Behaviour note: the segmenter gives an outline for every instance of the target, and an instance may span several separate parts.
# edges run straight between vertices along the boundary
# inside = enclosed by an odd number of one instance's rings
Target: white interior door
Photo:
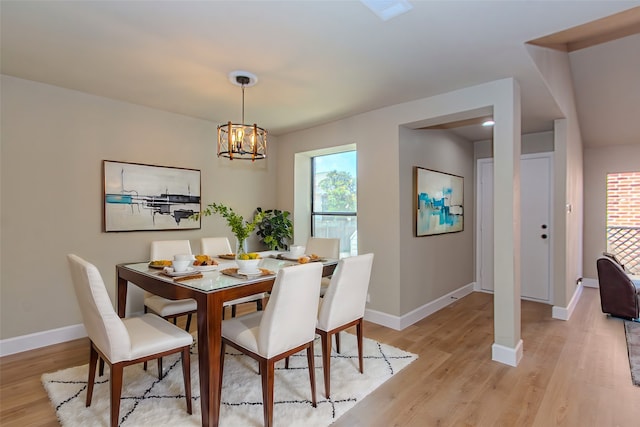
[[[551,298],[550,285],[550,256],[551,246],[550,242],[551,196],[552,171],[551,166],[551,158],[547,156],[531,156],[524,157],[521,161],[521,182],[526,183],[521,188],[521,293],[523,297],[549,302]]]
[[[521,294],[523,298],[551,303],[551,230],[552,159],[550,153],[542,153],[522,156],[520,173],[521,183]],[[478,210],[478,275],[480,289],[493,292],[493,159],[479,159],[478,164]]]

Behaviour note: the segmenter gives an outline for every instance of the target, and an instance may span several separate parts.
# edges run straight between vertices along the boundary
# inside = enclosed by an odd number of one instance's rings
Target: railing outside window
[[[337,214],[315,213],[312,216],[313,236],[324,238],[340,238],[340,252],[341,256],[350,256],[357,255],[357,218],[356,214],[347,214],[341,215]]]
[[[615,254],[630,274],[640,274],[640,227],[626,226],[607,226],[608,252]]]

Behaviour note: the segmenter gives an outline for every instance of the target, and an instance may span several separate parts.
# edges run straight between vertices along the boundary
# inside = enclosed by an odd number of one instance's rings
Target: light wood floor
[[[491,345],[493,341],[492,296],[476,292],[400,332],[369,323],[365,325],[365,336],[417,353],[418,359],[362,401],[335,423],[334,427],[377,426],[607,426],[636,427],[640,425],[640,387],[632,386],[626,350],[623,321],[602,315],[600,310],[598,290],[586,288],[572,318],[567,322],[551,319],[551,306],[522,301],[522,336],[524,343],[524,357],[517,369],[491,361]],[[86,363],[88,359],[88,342],[84,339],[0,358],[1,426],[57,426],[57,420],[40,381],[40,374]]]

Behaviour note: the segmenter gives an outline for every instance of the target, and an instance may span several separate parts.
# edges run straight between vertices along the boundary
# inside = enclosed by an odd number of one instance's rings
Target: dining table
[[[278,270],[298,263],[297,259],[288,259],[284,254],[272,251],[261,253],[260,275],[239,275],[234,269],[238,265],[232,260],[214,258],[219,265],[205,270],[195,272],[194,278],[174,277],[168,276],[165,271],[151,268],[149,262],[124,263],[116,265],[117,279],[117,312],[120,317],[125,317],[128,286],[132,284],[146,291],[172,300],[191,298],[197,302],[197,340],[202,426],[219,426],[220,400],[219,384],[221,380],[221,327],[223,319],[224,302],[272,290]],[[323,265],[323,276],[331,276],[337,265],[338,259],[318,259]]]

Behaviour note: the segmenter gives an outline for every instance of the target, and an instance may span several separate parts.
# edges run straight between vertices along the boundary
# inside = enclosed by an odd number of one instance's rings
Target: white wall
[[[583,216],[583,163],[582,142],[575,104],[570,65],[567,53],[534,46],[527,46],[528,51],[539,70],[550,92],[564,115],[564,118],[555,120],[554,127],[554,174],[555,178],[554,193],[554,225],[555,229],[554,248],[554,302],[557,307],[568,307],[576,291],[576,282],[582,275],[583,244],[582,240]]]
[[[202,230],[162,232],[105,233],[101,232],[102,210],[101,160],[105,159],[201,169],[203,201],[223,201],[247,216],[257,206],[294,210],[294,161],[296,153],[347,144],[358,144],[359,251],[377,254],[372,277],[370,309],[401,318],[412,307],[430,303],[431,298],[467,279],[465,272],[443,288],[425,294],[405,275],[416,276],[416,272],[401,272],[401,230],[412,221],[401,208],[400,135],[402,127],[419,128],[424,121],[466,112],[493,108],[500,120],[495,129],[495,145],[505,152],[495,165],[505,165],[502,174],[512,176],[500,190],[507,199],[515,201],[514,190],[517,186],[517,172],[509,159],[520,157],[519,90],[514,79],[505,79],[385,108],[279,137],[277,143],[271,138],[269,160],[255,164],[235,162],[215,158],[215,123],[203,121],[6,76],[2,76],[2,299],[2,339],[81,323],[67,270],[65,254],[75,252],[95,263],[102,272],[112,296],[115,288],[114,264],[146,259],[150,240],[187,238],[195,242],[203,235],[231,235],[222,219],[206,218]],[[496,307],[496,338],[505,347],[513,347],[519,339],[519,308],[518,243],[510,230],[504,246],[496,245],[495,260],[509,265],[503,278],[505,297]],[[471,260],[465,268],[474,271]],[[419,297],[409,302],[411,294]],[[462,239],[471,234],[458,234]]]
[[[640,145],[620,145],[584,149],[584,180],[585,192],[584,205],[585,209],[584,220],[584,278],[597,280],[596,260],[607,247],[606,224],[607,199],[606,188],[606,177],[608,173],[635,172],[640,171]]]
[[[425,292],[423,284],[414,282],[411,278],[419,276],[422,270],[420,254],[415,254],[410,270],[402,271],[406,261],[401,258],[403,240],[408,226],[413,220],[413,215],[408,215],[399,188],[406,186],[407,173],[411,173],[402,160],[404,127],[416,130],[430,120],[458,113],[491,108],[496,105],[503,120],[498,125],[497,139],[502,146],[513,146],[516,138],[519,155],[519,102],[517,84],[509,78],[428,98],[384,108],[279,137],[278,163],[281,172],[278,176],[278,206],[292,211],[296,205],[294,186],[294,161],[296,154],[328,147],[356,144],[358,152],[358,246],[360,253],[374,252],[376,257],[370,287],[371,301],[367,308],[402,318],[410,308],[427,304],[451,286],[473,278],[473,258],[469,259],[465,252],[461,277],[455,277],[442,288],[432,288]],[[519,295],[510,308],[503,305],[500,309],[507,312],[508,323],[517,318],[517,325],[511,325],[505,335],[514,334],[514,330],[519,330]],[[464,165],[457,164],[458,156],[445,165],[467,174],[473,162],[473,147],[469,144]],[[453,239],[469,239],[469,250],[473,249],[472,233],[447,236]],[[436,240],[406,237],[410,239],[424,240],[418,244],[428,246],[433,250]],[[514,263],[514,250],[503,250],[507,263]],[[511,274],[507,281],[519,280],[517,274]],[[509,115],[508,109],[518,120],[517,126]],[[472,200],[466,213],[473,211]],[[473,184],[472,171],[468,183]],[[515,185],[511,178],[508,185]],[[514,102],[518,109],[514,112]]]
[[[553,152],[554,148],[553,131],[548,131],[544,132],[539,132],[522,135],[521,144],[521,154],[530,154],[548,152]],[[475,159],[488,158],[493,157],[493,146],[491,140],[483,140],[474,142]]]
[[[425,302],[432,301],[473,282],[475,273],[474,250],[475,227],[474,210],[475,181],[472,143],[447,131],[423,130],[414,130],[400,127],[400,186],[398,190],[400,197],[400,212],[402,220],[400,226],[400,265],[402,289],[401,296],[401,311],[407,313],[421,306]],[[462,232],[420,237],[415,237],[415,203],[414,172],[415,166],[435,170],[464,177],[463,199],[464,215],[464,228]]]
[[[1,105],[1,227],[2,233],[0,339],[5,339],[82,323],[68,272],[66,254],[73,252],[98,265],[111,296],[115,294],[115,267],[117,263],[147,260],[150,240],[173,239],[191,239],[194,250],[198,250],[200,236],[232,235],[223,219],[211,217],[203,219],[202,230],[102,233],[102,159],[201,169],[202,202],[225,202],[244,215],[250,215],[256,207],[276,208],[277,142],[270,138],[269,160],[255,163],[217,159],[216,154],[216,123],[208,122],[3,75]],[[133,294],[134,304],[127,308],[141,310],[140,292]]]
[[[399,290],[399,270],[398,257],[399,247],[398,226],[400,219],[398,209],[398,126],[390,116],[384,112],[379,110],[313,128],[284,135],[279,138],[278,163],[280,167],[278,178],[278,205],[283,209],[291,210],[297,218],[299,213],[295,208],[301,202],[295,197],[302,193],[294,192],[294,185],[299,185],[294,179],[295,155],[323,148],[356,144],[358,167],[358,245],[360,253],[375,252],[375,258],[370,286],[371,300],[370,307],[394,315],[400,315]]]

